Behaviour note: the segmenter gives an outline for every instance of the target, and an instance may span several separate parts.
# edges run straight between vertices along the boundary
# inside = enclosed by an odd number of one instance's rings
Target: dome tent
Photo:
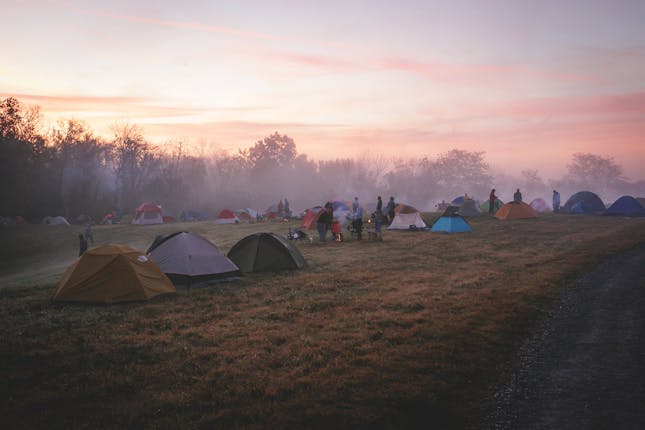
[[[504,205],[495,213],[495,217],[501,220],[511,220],[531,218],[537,218],[537,212],[529,205],[523,202],[515,203],[517,202],[511,202]]]
[[[158,295],[177,292],[175,288],[167,276],[142,252],[127,246],[114,244],[108,244],[88,250],[71,265],[62,276],[52,297],[52,301],[76,302],[113,303],[131,301],[146,300]]]
[[[151,260],[157,264],[176,286],[187,286],[210,283],[216,281],[235,279],[241,275],[238,267],[231,261],[212,243],[202,236],[187,232],[182,231],[157,237],[147,251]]]
[[[398,204],[395,208],[395,216],[388,228],[388,230],[406,230],[421,229],[427,227],[421,216],[420,212],[412,206],[404,204]]]
[[[256,233],[245,237],[236,243],[227,254],[228,258],[236,264],[242,272],[274,272],[291,269],[302,269],[305,265],[305,261],[303,256],[294,245],[285,238],[279,235],[272,233]]]
[[[444,214],[434,223],[431,229],[432,232],[461,233],[459,232],[471,232],[472,230],[471,226],[468,223],[462,216],[458,215],[448,215]]]
[[[625,195],[616,200],[604,213],[606,215],[614,215],[630,217],[641,217],[645,216],[645,210],[637,200],[631,196]]]
[[[132,220],[131,224],[142,225],[161,224],[165,221],[163,221],[162,211],[161,207],[153,203],[143,203],[135,210],[135,214]]]
[[[530,205],[533,209],[539,213],[542,213],[549,212],[551,209],[543,198],[536,198],[531,201]]]
[[[582,191],[576,193],[570,197],[562,208],[561,212],[574,214],[595,213],[604,212],[606,208],[602,201],[595,193],[587,191]]]
[[[482,211],[485,212],[489,212],[490,202],[488,199],[483,202],[482,202],[480,206]],[[495,212],[501,208],[504,204],[504,202],[498,198],[494,201],[494,212]]]

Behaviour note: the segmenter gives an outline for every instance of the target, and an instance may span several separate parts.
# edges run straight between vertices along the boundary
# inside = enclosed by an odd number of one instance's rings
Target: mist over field
[[[488,161],[489,153],[450,148],[435,157],[397,158],[374,154],[359,158],[340,158],[333,160],[315,160],[300,152],[295,141],[286,134],[274,133],[234,153],[194,154],[181,142],[172,142],[161,147],[149,143],[139,126],[127,124],[115,126],[113,139],[107,140],[99,137],[84,123],[74,120],[60,121],[55,128],[42,133],[38,108],[24,108],[16,98],[6,98],[0,105],[0,131],[3,166],[0,173],[2,182],[0,214],[7,216],[22,216],[35,223],[44,217],[61,215],[73,222],[82,214],[97,220],[112,210],[118,215],[131,213],[143,202],[153,202],[162,206],[165,215],[177,217],[184,211],[205,213],[212,217],[223,209],[251,208],[263,214],[268,207],[288,198],[292,213],[297,214],[308,208],[334,200],[351,201],[355,196],[372,211],[380,194],[386,202],[392,195],[397,203],[406,203],[424,211],[435,211],[438,203],[466,195],[481,201],[486,200],[491,189],[504,201],[509,201],[517,188],[521,189],[525,202],[540,197],[550,203],[552,189],[558,189],[564,201],[573,193],[583,190],[595,192],[608,205],[624,193],[637,197],[645,195],[645,181],[625,177],[621,166],[609,156],[586,153],[571,154],[566,171],[559,177],[545,177],[527,161],[518,177],[492,168]]]

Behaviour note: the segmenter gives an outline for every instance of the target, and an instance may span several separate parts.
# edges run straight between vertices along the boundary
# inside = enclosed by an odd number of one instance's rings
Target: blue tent
[[[582,191],[577,193],[576,193],[570,197],[562,208],[562,212],[567,213],[581,214],[582,213],[595,213],[604,212],[606,209],[603,202],[597,195],[592,192],[586,191]]]
[[[431,229],[432,232],[445,232],[450,233],[469,232],[473,230],[468,223],[463,217],[459,216],[442,216],[434,223]]]
[[[645,210],[638,201],[634,198],[626,195],[621,197],[612,204],[604,213],[606,215],[615,215],[631,217],[638,217],[645,216]]]
[[[462,195],[463,196],[459,196],[454,199],[453,199],[451,203],[454,205],[459,206],[464,202],[464,196]]]

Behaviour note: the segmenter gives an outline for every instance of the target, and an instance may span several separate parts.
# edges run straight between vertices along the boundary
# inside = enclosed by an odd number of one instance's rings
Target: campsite
[[[343,242],[293,241],[307,263],[302,270],[247,273],[240,279],[162,295],[145,301],[111,304],[52,303],[50,299],[62,274],[76,259],[78,227],[26,225],[0,231],[0,317],[3,403],[0,407],[4,425],[14,428],[266,428],[268,422],[275,428],[414,428],[430,421],[454,428],[473,426],[483,418],[490,403],[490,388],[508,369],[516,349],[566,284],[608,257],[645,241],[645,218],[587,215],[547,215],[510,221],[487,216],[469,218],[471,232],[452,234],[422,230],[385,230],[382,242],[353,240],[349,235]],[[217,224],[211,221],[144,225],[122,224],[94,226],[95,245],[117,243],[145,251],[158,236],[185,230],[203,236],[225,253],[244,237],[263,231],[283,236],[299,222],[272,220],[257,223]],[[422,212],[426,224],[431,225],[441,213]]]

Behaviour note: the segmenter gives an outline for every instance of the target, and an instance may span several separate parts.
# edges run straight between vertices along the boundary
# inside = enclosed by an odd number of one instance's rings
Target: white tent
[[[395,209],[395,215],[393,220],[387,230],[410,230],[412,225],[414,228],[425,228],[426,225],[417,209],[411,206],[403,204],[399,204]]]
[[[44,224],[51,225],[65,225],[69,226],[70,225],[68,221],[62,216],[57,216],[53,217],[47,216],[43,221]]]
[[[388,230],[408,230],[412,226],[419,228],[425,228],[426,225],[421,216],[419,212],[408,214],[398,213],[396,214],[391,224],[388,226]]]

